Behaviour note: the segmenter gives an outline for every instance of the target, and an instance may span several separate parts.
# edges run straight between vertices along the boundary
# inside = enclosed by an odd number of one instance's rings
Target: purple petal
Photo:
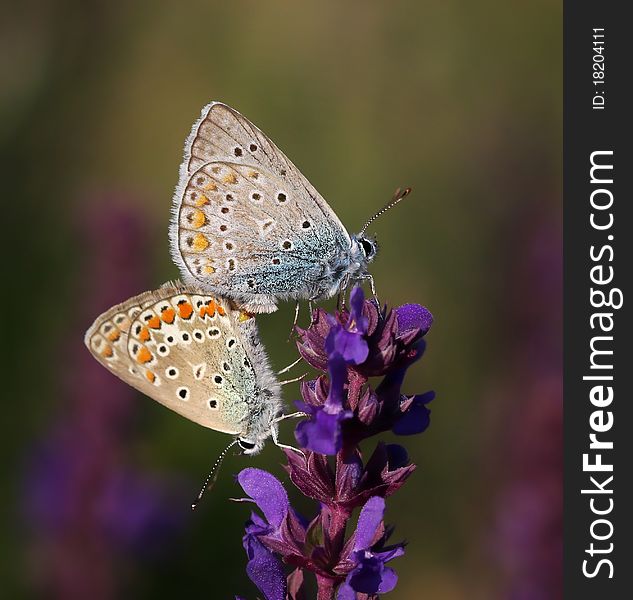
[[[246,493],[253,499],[264,514],[268,522],[278,529],[289,511],[289,502],[287,494],[283,486],[272,474],[260,469],[249,467],[241,471],[237,476],[238,481]]]
[[[392,428],[393,432],[398,435],[411,435],[423,432],[430,425],[430,415],[431,411],[425,405],[435,398],[435,393],[431,391],[421,395],[416,395],[413,399],[409,408],[399,419]]]
[[[350,295],[350,314],[347,329],[351,331],[355,331],[362,334],[367,334],[368,320],[363,313],[364,301],[364,292],[360,286],[355,286]]]
[[[359,516],[355,536],[353,551],[359,551],[370,547],[373,542],[374,537],[383,517],[385,508],[385,500],[381,497],[376,496],[369,498],[363,507]]]
[[[380,583],[377,590],[378,593],[386,593],[392,591],[395,587],[397,583],[398,577],[396,573],[393,569],[389,567],[385,567],[383,570]]]
[[[347,580],[353,589],[357,592],[368,594],[376,594],[378,591],[382,582],[382,576],[385,568],[383,563],[369,552],[367,552],[365,557],[365,553],[357,553],[364,555],[359,558],[358,565],[349,575]]]
[[[356,600],[357,598],[356,593],[349,583],[348,584],[347,579],[339,588],[337,595],[337,600]]]
[[[312,415],[316,413],[319,407],[313,406],[315,405],[308,404],[300,400],[296,400],[294,403],[298,411],[303,412],[309,415]]]
[[[369,349],[366,341],[360,333],[350,332],[340,325],[336,325],[331,330],[326,339],[325,348],[330,358],[338,354],[343,357],[346,362],[352,364],[362,364],[366,359],[369,353]]]
[[[270,526],[268,522],[258,514],[252,511],[250,519],[246,524],[246,533],[249,534],[256,535],[268,533],[270,530]]]
[[[424,334],[429,330],[433,322],[433,315],[424,307],[417,304],[406,304],[394,309],[397,315],[398,327],[398,335],[409,330],[419,330]]]
[[[286,578],[281,561],[258,541],[256,537],[247,535],[244,538],[243,544],[249,559],[246,569],[247,575],[263,594],[266,600],[285,600],[287,587]]]
[[[373,556],[374,556],[384,563],[388,562],[394,559],[404,555],[405,551],[403,545],[400,544],[387,550],[373,552]]]
[[[388,458],[389,470],[392,471],[399,468],[403,467],[407,465],[409,460],[408,458],[408,454],[405,448],[397,444],[387,444],[386,447]]]
[[[341,422],[352,417],[351,411],[342,411],[332,414],[328,413],[324,408],[318,408],[312,419],[306,419],[298,424],[295,431],[295,437],[301,446],[320,454],[334,455],[339,451],[342,446],[342,441]]]
[[[327,412],[332,414],[340,412],[343,406],[344,386],[347,379],[347,370],[344,359],[340,356],[335,356],[328,361],[328,371],[330,383],[327,399],[325,405]]]

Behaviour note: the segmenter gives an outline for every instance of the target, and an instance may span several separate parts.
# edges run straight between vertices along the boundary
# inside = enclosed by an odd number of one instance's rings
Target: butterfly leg
[[[290,332],[286,341],[288,343],[290,342],[292,335],[296,328],[298,320],[300,304],[298,299],[295,306],[295,311],[293,323]]]
[[[339,292],[337,300],[337,309],[340,313],[341,312],[345,310],[346,304],[345,300],[346,290],[344,289]]]
[[[299,363],[302,359],[301,355],[298,359],[286,367],[281,370],[277,372],[277,376],[287,372]]]
[[[272,423],[277,423],[284,420],[292,418],[302,418],[311,416],[304,412],[299,411],[293,413],[281,415],[273,420]]]
[[[338,296],[337,309],[341,312],[346,310],[346,300],[347,290],[350,283],[350,278],[348,274],[343,281],[341,285],[340,291]]]
[[[373,276],[369,274],[366,274],[363,278],[368,280],[370,284],[370,288],[372,293],[373,298],[378,308],[380,307],[380,302],[377,296],[376,289]]]
[[[306,377],[307,373],[305,373],[300,376],[289,380],[280,381],[279,384],[281,386],[296,382],[301,380]]]
[[[278,438],[278,434],[275,427],[271,427],[271,436],[274,444],[279,448],[284,449],[291,450],[298,453],[302,455],[305,461],[307,461],[305,454],[299,449],[295,447],[281,443]]]

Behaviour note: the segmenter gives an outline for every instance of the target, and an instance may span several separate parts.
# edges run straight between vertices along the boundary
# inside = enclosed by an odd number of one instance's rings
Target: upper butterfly
[[[346,288],[352,280],[373,280],[366,270],[376,254],[376,241],[364,235],[365,226],[361,233],[350,236],[333,210],[295,166],[266,135],[235,110],[221,103],[213,102],[205,107],[186,142],[184,158],[174,198],[170,237],[171,252],[185,282],[195,284],[210,292],[233,299],[250,312],[274,312],[280,299],[317,300],[330,298]]]
[[[228,302],[182,286],[169,284],[157,290],[144,293],[115,306],[98,317],[86,333],[85,343],[97,360],[124,381],[172,410],[193,421],[217,431],[234,434],[239,445],[246,454],[256,454],[270,435],[277,444],[277,423],[282,410],[280,384],[271,370],[264,350],[259,342],[255,320],[251,315],[235,309]]]

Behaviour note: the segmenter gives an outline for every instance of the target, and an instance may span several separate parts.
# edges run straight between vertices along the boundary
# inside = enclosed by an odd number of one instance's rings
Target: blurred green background
[[[319,190],[353,232],[403,184],[415,190],[407,201],[374,224],[381,250],[373,271],[381,301],[424,303],[436,317],[425,358],[409,372],[406,392],[436,390],[431,427],[424,435],[402,440],[419,468],[406,486],[388,502],[387,519],[408,542],[407,555],[394,563],[401,581],[389,599],[558,598],[560,567],[560,258],[562,59],[561,3],[548,0],[518,3],[457,0],[410,2],[116,2],[60,0],[16,3],[3,9],[0,61],[3,88],[0,125],[5,205],[8,209],[4,336],[7,350],[2,444],[4,517],[0,560],[4,597],[98,598],[129,597],[164,598],[185,593],[204,598],[256,597],[256,591],[245,576],[241,537],[248,510],[227,500],[239,493],[232,474],[253,463],[284,478],[279,450],[269,447],[258,458],[229,457],[216,489],[193,516],[187,506],[227,438],[180,419],[100,370],[83,349],[83,332],[96,315],[113,303],[178,276],[168,254],[167,224],[184,141],[202,106],[214,98],[235,107],[269,135]],[[284,341],[294,313],[290,304],[259,322],[275,368],[287,365],[297,350]],[[298,387],[285,388],[287,403],[298,397]],[[132,473],[130,486],[117,480],[122,471]],[[144,493],[157,506],[145,515]]]

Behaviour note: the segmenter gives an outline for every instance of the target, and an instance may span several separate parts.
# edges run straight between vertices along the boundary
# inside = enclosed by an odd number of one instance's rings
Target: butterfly
[[[257,454],[270,436],[278,446],[287,447],[277,441],[278,421],[288,417],[282,415],[281,385],[271,368],[265,351],[259,339],[254,315],[237,309],[228,300],[211,296],[189,286],[169,283],[157,290],[145,292],[109,309],[97,318],[85,335],[85,344],[99,362],[122,380],[173,411],[205,427],[236,436],[235,441],[245,454]]]
[[[367,269],[377,253],[376,241],[364,233],[373,220],[407,195],[410,190],[397,193],[392,202],[369,220],[358,234],[350,235],[333,210],[295,166],[266,135],[235,110],[219,102],[213,102],[204,108],[187,141],[173,202],[170,235],[171,254],[185,282],[199,286],[206,291],[232,299],[249,312],[263,313],[276,311],[278,301],[287,299],[316,301],[329,298],[345,290],[352,281],[369,280],[375,297],[374,282]]]

